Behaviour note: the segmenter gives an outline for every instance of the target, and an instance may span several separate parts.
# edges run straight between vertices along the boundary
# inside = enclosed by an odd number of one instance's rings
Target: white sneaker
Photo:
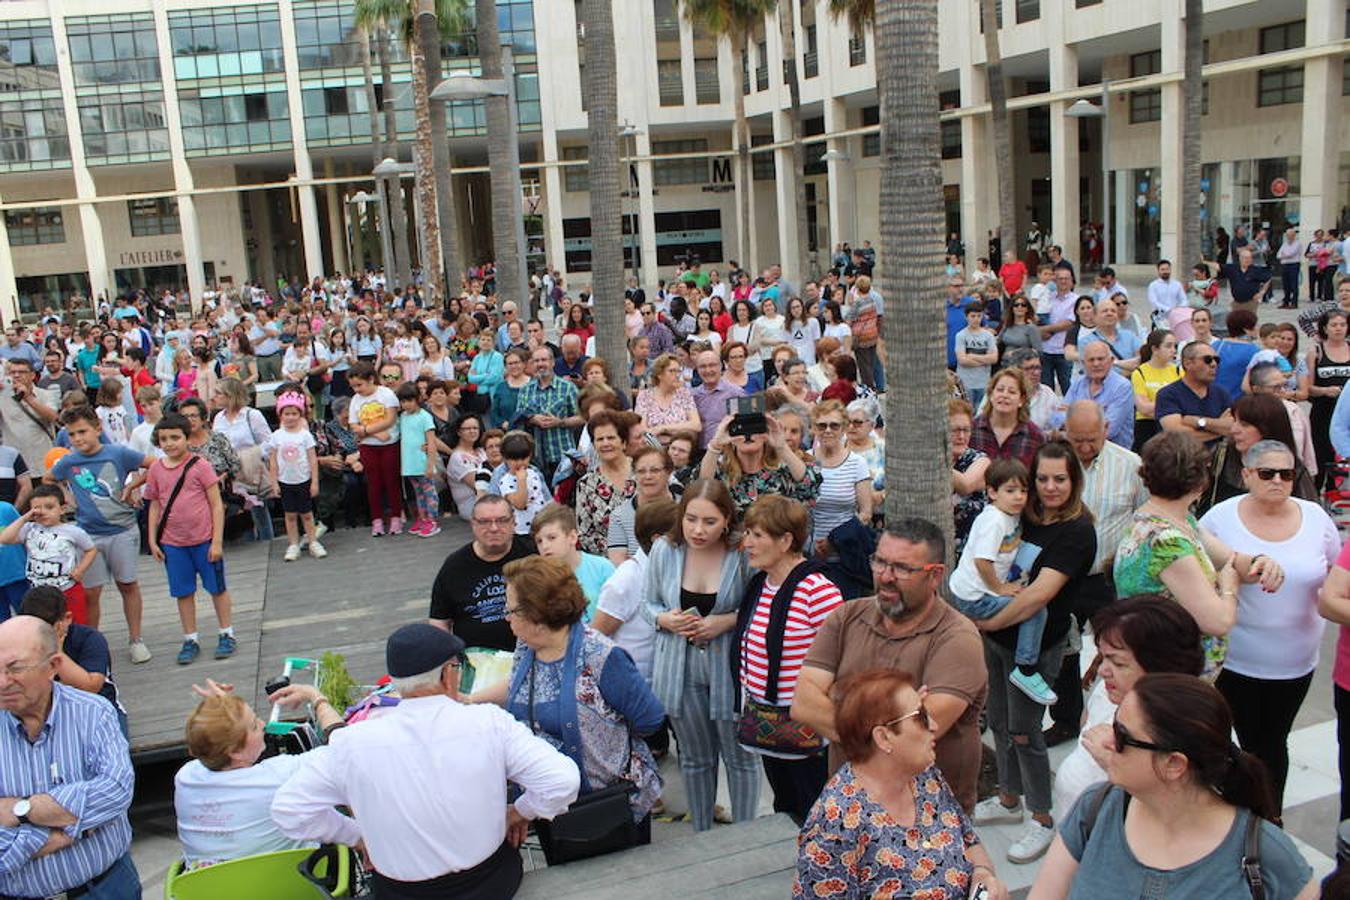
[[[973,823],[977,825],[1018,824],[1022,822],[1024,818],[1023,808],[1020,799],[1014,807],[1010,808],[1003,805],[997,794],[978,802],[974,810]]]
[[[136,664],[141,664],[149,661],[153,657],[143,640],[138,639],[129,644],[129,655],[132,662]]]
[[[299,544],[290,544],[285,552],[283,559],[287,562],[295,561],[299,558],[301,551]]]
[[[1019,837],[1009,848],[1007,858],[1012,862],[1018,864],[1030,863],[1045,854],[1052,842],[1056,832],[1054,826],[1046,826],[1035,820],[1027,822]]]
[[[320,542],[316,539],[310,543],[309,548],[310,555],[316,559],[321,559],[327,556],[328,554],[326,550]]]
[[[319,540],[329,531],[328,527],[322,521],[316,522],[315,535],[315,539]],[[303,551],[308,545],[309,539],[307,535],[302,534],[300,540],[300,545]]]

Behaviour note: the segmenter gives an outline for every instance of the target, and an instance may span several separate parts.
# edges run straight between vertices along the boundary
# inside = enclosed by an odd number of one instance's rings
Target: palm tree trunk
[[[521,197],[515,196],[514,160],[511,151],[513,121],[506,97],[490,97],[485,100],[487,127],[487,145],[491,194],[493,253],[496,271],[495,279],[498,293],[502,298],[515,301],[521,309],[528,310],[529,294],[520,295],[528,274],[520,271],[521,248],[518,247],[516,221],[523,214]],[[476,32],[479,50],[481,72],[484,78],[501,78],[503,73],[496,5],[495,0],[476,0]]]
[[[612,0],[582,0],[582,14],[585,26],[586,67],[583,89],[588,111],[592,296],[598,354],[622,371],[627,362],[623,308],[624,280],[620,163],[617,118],[617,82]]]
[[[358,39],[360,59],[362,67],[368,111],[372,158],[372,169],[380,163],[384,157],[384,146],[383,135],[380,127],[378,106],[374,84],[374,78],[371,60],[370,45],[371,37],[369,33],[362,32]],[[391,258],[393,253],[384,251],[389,242],[382,240],[378,242],[381,248],[377,255],[372,248],[371,259],[379,256],[387,277],[392,275],[394,262]],[[384,222],[381,227],[386,230],[380,236],[388,234],[389,222]],[[379,179],[376,179],[376,191],[380,189]],[[372,229],[371,237],[375,238],[375,230]]]
[[[427,301],[445,302],[445,278],[442,263],[442,240],[436,188],[436,166],[429,85],[427,47],[431,48],[432,58],[439,70],[439,45],[436,15],[428,0],[417,0],[417,14],[414,19],[414,33],[410,45],[410,49],[416,130],[416,152],[413,157],[416,167],[415,190],[425,246],[423,250],[423,280],[430,292]]]
[[[779,20],[784,60],[784,75],[789,90],[792,143],[791,150],[794,170],[797,259],[789,262],[796,265],[796,286],[798,291],[810,277],[810,253],[808,245],[808,226],[806,204],[804,147],[802,141],[801,95],[795,46],[795,24],[796,18],[794,0],[779,0]]]
[[[399,288],[411,282],[411,260],[407,230],[408,220],[405,208],[402,177],[396,176],[389,179],[386,189],[389,221],[386,226],[392,230],[395,259],[392,267],[386,262],[386,274]],[[377,44],[381,79],[386,142],[385,147],[386,156],[397,161],[399,141],[398,137],[388,45],[388,28],[382,28]]]
[[[980,0],[980,7],[986,56],[986,73],[991,104],[999,217],[998,230],[1001,248],[1016,251],[1016,213],[1014,165],[1011,143],[1010,116],[1007,107],[1007,85],[1003,71],[995,4],[999,0]],[[1002,260],[990,260],[992,268],[997,272]],[[1056,227],[1064,228],[1068,223],[1056,223]],[[1060,235],[1061,242],[1067,236]]]
[[[740,265],[748,269],[754,268],[751,258],[750,212],[753,204],[753,171],[750,152],[750,136],[742,87],[741,74],[744,63],[747,34],[742,33],[732,36],[731,41],[734,78],[733,99],[737,151],[735,163],[737,167],[737,179],[740,183],[738,215],[738,260]]]
[[[1184,79],[1182,85],[1183,112],[1181,124],[1182,180],[1180,193],[1181,211],[1181,229],[1178,252],[1179,257],[1174,266],[1174,271],[1180,272],[1202,260],[1200,205],[1202,172],[1201,144],[1203,37],[1203,0],[1185,0]]]
[[[451,172],[453,163],[450,151],[447,121],[447,107],[444,101],[431,101],[429,110],[432,142],[432,158],[440,247],[444,276],[441,302],[445,302],[452,293],[458,293],[463,272],[463,263],[459,250],[457,212]],[[441,83],[442,75],[440,30],[434,0],[418,0],[418,39],[421,44],[428,95]]]
[[[886,421],[887,425],[885,514],[892,524],[906,516],[919,516],[938,524],[951,541],[952,527],[946,415],[947,398],[943,282],[944,218],[938,120],[938,0],[877,3],[874,29],[881,130],[880,227],[883,258],[878,266],[882,293],[890,302],[882,323],[887,353]]]

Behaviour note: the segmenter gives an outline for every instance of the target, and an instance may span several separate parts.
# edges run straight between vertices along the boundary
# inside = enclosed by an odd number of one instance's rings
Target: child
[[[543,475],[532,463],[534,448],[533,437],[522,431],[510,431],[502,438],[501,451],[507,471],[500,476],[500,493],[513,507],[515,519],[515,534],[520,535],[530,535],[535,515],[551,501]]]
[[[540,510],[534,518],[531,528],[531,533],[541,557],[561,559],[572,568],[587,600],[587,607],[583,615],[583,621],[590,621],[599,599],[601,589],[615,571],[614,565],[605,557],[582,552],[578,548],[578,530],[576,513],[570,508],[553,502]]]
[[[23,597],[31,587],[26,576],[26,555],[21,544],[7,545],[0,544],[0,621],[4,621],[12,614],[18,614]],[[11,503],[0,501],[0,528],[4,528],[19,519],[18,510]]]
[[[995,334],[984,327],[983,323],[985,304],[977,300],[965,308],[966,327],[955,334],[954,342],[957,365],[956,373],[964,386],[974,408],[978,409],[989,381],[992,365],[999,360]]]
[[[101,695],[114,706],[123,735],[127,736],[127,713],[120,703],[117,687],[113,680],[110,649],[106,638],[99,630],[74,622],[64,594],[54,587],[46,585],[33,588],[23,598],[20,613],[42,619],[54,628],[60,652],[56,658],[56,676],[62,683],[80,690]]]
[[[1052,288],[1053,273],[1053,266],[1046,264],[1040,264],[1037,271],[1038,282],[1031,286],[1027,292],[1028,298],[1034,303],[1038,324],[1045,325],[1049,324],[1049,318],[1053,302],[1054,292]]]
[[[102,425],[105,440],[112,444],[128,444],[130,436],[130,431],[127,425],[127,413],[123,405],[123,382],[117,378],[105,378],[97,391],[97,414]]]
[[[164,455],[148,468],[144,496],[149,503],[148,537],[152,556],[164,563],[170,594],[176,598],[185,640],[176,659],[179,665],[191,664],[200,653],[196,620],[195,595],[198,579],[211,596],[219,628],[215,659],[228,658],[238,646],[231,623],[231,599],[226,588],[222,549],[224,512],[218,478],[209,462],[188,451],[187,444],[191,427],[187,419],[177,413],[165,415],[155,427],[154,440]]]
[[[1188,286],[1188,293],[1190,297],[1190,306],[1197,308],[1208,307],[1217,299],[1219,291],[1217,280],[1211,276],[1209,266],[1202,262],[1192,267],[1192,278]]]
[[[426,538],[438,534],[439,500],[434,479],[437,455],[435,447],[435,422],[431,414],[421,407],[418,388],[415,384],[403,383],[395,391],[402,412],[399,418],[401,470],[411,489],[416,506],[417,520],[408,529],[409,533]]]
[[[298,525],[303,522],[311,556],[317,559],[327,557],[326,549],[319,543],[315,530],[313,503],[319,488],[319,473],[317,457],[317,444],[306,422],[306,403],[304,394],[289,392],[278,397],[276,405],[281,427],[273,433],[271,440],[270,469],[273,493],[280,496],[284,514],[288,545],[283,558],[288,562],[297,560],[301,554]]]
[[[27,555],[26,577],[32,585],[49,585],[61,591],[65,595],[76,622],[87,624],[87,601],[82,579],[98,554],[90,535],[76,525],[62,523],[62,516],[65,497],[60,487],[52,484],[40,484],[34,488],[30,498],[29,510],[0,532],[0,544],[23,544]]]
[[[1039,548],[1021,544],[1020,516],[1026,503],[1030,478],[1027,468],[1015,458],[993,461],[986,472],[985,481],[990,502],[974,521],[959,561],[949,583],[955,606],[972,619],[988,619],[1004,609],[1021,589],[1013,574],[1015,561],[1027,570],[1035,557],[1025,558]],[[1038,703],[1052,706],[1058,698],[1035,668],[1040,652],[1048,612],[1043,608],[1019,625],[1014,659],[1016,666],[1009,679],[1014,686]]]
[[[134,450],[157,459],[163,455],[153,441],[154,426],[161,420],[163,413],[160,388],[156,383],[139,388],[136,392],[136,399],[143,412],[145,420],[132,429],[128,443]]]
[[[392,390],[376,383],[376,368],[368,362],[358,362],[348,370],[348,379],[354,394],[349,407],[348,418],[353,436],[358,439],[361,467],[365,474],[372,526],[372,536],[379,537],[385,534],[387,522],[388,534],[402,533],[400,470],[398,415],[399,401]]]

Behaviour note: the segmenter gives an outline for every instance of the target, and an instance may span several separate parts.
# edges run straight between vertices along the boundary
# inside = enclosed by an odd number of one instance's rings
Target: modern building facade
[[[197,298],[208,284],[318,275],[380,261],[382,217],[373,191],[369,102],[350,0],[277,0],[229,5],[203,0],[5,0],[0,12],[0,314],[30,313],[69,297],[186,284]],[[829,16],[827,0],[791,0],[806,147],[805,208],[797,208],[779,22],[771,18],[750,37],[743,71],[734,72],[730,44],[683,20],[678,0],[615,0],[622,153],[630,174],[623,210],[627,261],[648,285],[688,258],[719,268],[732,259],[760,266],[779,260],[798,278],[827,268],[833,244],[878,239],[879,149],[873,37]],[[1019,234],[1036,221],[1076,258],[1081,224],[1106,223],[1113,262],[1142,264],[1175,255],[1178,241],[1183,0],[1001,0],[1000,48],[1011,83]],[[1207,0],[1202,205],[1205,226],[1294,222],[1306,231],[1344,220],[1350,203],[1346,0]],[[559,269],[576,285],[590,280],[586,118],[580,85],[586,59],[579,0],[498,0],[499,25],[514,47],[530,262]],[[940,37],[943,170],[949,226],[978,256],[995,221],[994,163],[977,0],[942,0]],[[482,103],[455,102],[449,113],[460,246],[469,262],[493,256]],[[395,39],[374,63],[377,105],[389,94],[406,162],[414,128],[407,52]],[[753,176],[747,185],[735,177],[733,111],[734,91],[742,90],[753,144]],[[476,72],[476,44],[470,33],[442,48],[447,70]],[[1106,96],[1109,125],[1067,115],[1074,101]],[[813,271],[794,273],[798,217],[805,217]],[[752,197],[749,233],[738,234],[737,192]],[[1109,133],[1107,185],[1103,181],[1103,132]]]

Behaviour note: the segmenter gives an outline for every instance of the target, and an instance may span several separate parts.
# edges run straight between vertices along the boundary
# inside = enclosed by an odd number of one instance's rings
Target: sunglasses
[[[1030,308],[1030,304],[1025,302],[1015,302],[1011,304],[1013,308]]]
[[[1260,467],[1255,470],[1259,478],[1264,481],[1271,481],[1278,477],[1281,480],[1287,483],[1292,483],[1295,479],[1297,471],[1293,468],[1274,468]]]
[[[1199,355],[1194,358],[1207,365],[1213,365],[1218,361],[1218,357],[1216,355],[1209,354],[1205,355]]]
[[[381,376],[381,380],[386,381],[397,381],[401,379],[401,375],[394,374],[390,373]]]
[[[1141,740],[1133,737],[1123,725],[1117,720],[1112,723],[1112,729],[1116,753],[1123,753],[1126,747],[1131,747],[1153,752],[1167,753],[1176,752],[1171,748],[1165,747],[1158,744]]]
[[[932,726],[932,721],[929,714],[924,706],[921,703],[915,710],[886,722],[880,723],[873,727],[879,727],[890,728],[902,725],[902,723],[911,718],[917,718],[920,725],[924,730],[930,730]]]
[[[844,423],[831,421],[827,422],[823,421],[821,422],[817,422],[815,427],[821,431],[830,431],[841,430],[845,427]]]

